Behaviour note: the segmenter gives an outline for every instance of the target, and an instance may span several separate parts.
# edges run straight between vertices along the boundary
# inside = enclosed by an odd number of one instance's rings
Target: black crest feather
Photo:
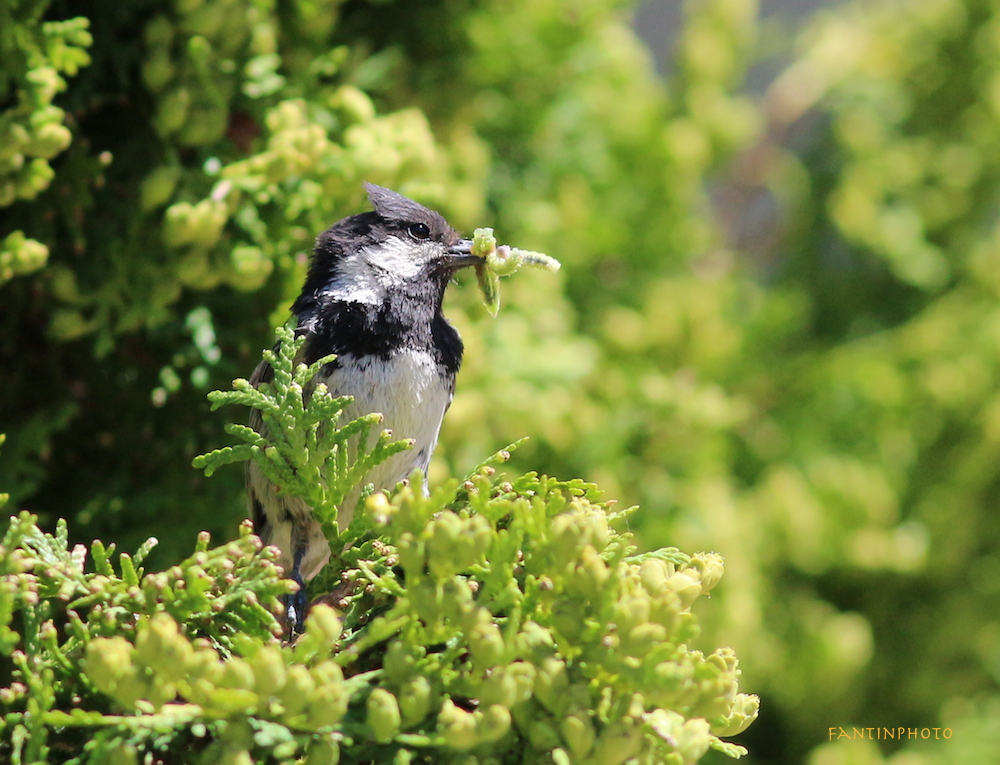
[[[394,191],[371,183],[365,183],[365,188],[376,213],[385,220],[401,222],[423,222],[436,225],[432,227],[444,230],[450,228],[441,215]]]

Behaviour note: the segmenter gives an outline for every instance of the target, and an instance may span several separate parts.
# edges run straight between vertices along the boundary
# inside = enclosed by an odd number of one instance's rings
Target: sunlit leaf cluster
[[[11,684],[1,690],[0,752],[14,761],[104,762],[109,757],[177,762],[544,762],[612,765],[628,762],[677,765],[697,762],[711,747],[737,758],[746,750],[719,737],[741,733],[757,716],[758,698],[739,692],[737,660],[731,648],[705,653],[692,647],[699,630],[690,607],[719,583],[724,565],[718,554],[686,555],[671,547],[639,555],[623,525],[630,513],[601,502],[598,488],[581,480],[561,481],[530,472],[511,481],[495,468],[511,456],[503,450],[468,476],[424,493],[420,473],[391,495],[374,493],[343,535],[331,518],[324,526],[335,554],[310,589],[314,604],[303,635],[289,645],[278,641],[277,600],[293,587],[273,564],[276,549],[264,548],[245,522],[238,541],[210,550],[203,534],[195,555],[163,572],[146,574],[140,567],[156,540],[112,564],[111,551],[95,541],[89,549],[70,546],[65,522],[53,536],[42,532],[28,513],[12,519],[0,550],[0,648]],[[255,442],[202,455],[196,462],[208,471],[244,458],[270,466],[283,491],[306,501],[331,503],[390,452],[360,452],[340,470],[345,435],[371,424],[367,417],[334,428],[343,400],[302,392],[319,369],[295,363],[300,342],[285,328],[274,352],[265,352],[274,369],[274,384],[259,391],[237,383],[237,391],[212,398],[257,407],[287,432],[269,444],[240,426],[230,432]],[[315,431],[319,416],[333,418],[326,437]]]

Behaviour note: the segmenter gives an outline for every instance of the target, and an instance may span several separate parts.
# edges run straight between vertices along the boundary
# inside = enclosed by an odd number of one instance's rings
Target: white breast
[[[373,412],[380,412],[385,417],[378,429],[391,429],[395,440],[410,438],[415,442],[413,448],[396,455],[370,471],[359,487],[348,494],[340,505],[338,524],[342,530],[350,523],[363,486],[372,483],[376,490],[390,489],[410,475],[415,468],[426,470],[435,446],[443,417],[452,397],[450,381],[443,377],[431,354],[425,351],[402,350],[387,360],[369,356],[358,358],[346,354],[338,358],[339,366],[330,374],[315,381],[325,383],[332,395],[351,395],[355,398],[342,415],[340,426],[357,417]],[[301,573],[306,580],[311,579],[329,559],[330,550],[319,523],[303,500],[279,493],[254,464],[250,464],[248,474],[251,491],[261,504],[269,523],[263,530],[266,543],[275,545],[282,551],[277,563],[289,571],[293,561],[292,552],[298,544],[305,544],[305,555],[301,563]],[[369,436],[369,448],[377,436],[377,432]]]
[[[450,381],[445,378],[430,353],[422,350],[402,350],[387,360],[370,356],[358,358],[348,355],[339,358],[340,365],[325,382],[333,395],[353,395],[355,401],[344,411],[341,424],[368,413],[379,412],[385,417],[380,427],[392,430],[394,440],[410,438],[415,441],[413,448],[394,457],[370,471],[363,483],[373,483],[376,490],[390,488],[410,475],[415,467],[426,471],[435,446],[443,417],[452,397]],[[354,492],[343,502],[339,519],[342,528],[349,522],[359,493]]]

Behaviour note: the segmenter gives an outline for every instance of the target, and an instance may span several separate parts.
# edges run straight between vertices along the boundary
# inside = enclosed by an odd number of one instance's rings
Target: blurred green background
[[[0,459],[0,487],[49,526],[64,516],[79,541],[99,537],[131,550],[152,534],[161,540],[150,565],[168,565],[190,549],[201,528],[226,539],[245,512],[240,469],[207,480],[189,466],[192,456],[225,443],[222,425],[242,412],[210,412],[204,393],[250,373],[297,292],[313,236],[340,217],[366,209],[361,181],[388,185],[435,207],[464,231],[490,224],[502,241],[547,252],[564,263],[559,277],[531,270],[504,282],[501,316],[490,319],[467,276],[449,295],[446,310],[466,340],[466,358],[431,476],[460,475],[508,442],[530,435],[511,468],[593,479],[621,503],[641,505],[633,526],[641,544],[723,553],[727,577],[700,611],[703,646],[733,645],[741,659],[744,690],[762,694],[762,717],[741,737],[752,763],[932,765],[1000,759],[1000,0],[858,0],[781,14],[750,0],[653,0],[641,9],[620,0],[121,0],[0,0],[0,431],[9,436]],[[829,739],[837,728],[950,728],[951,738],[880,741]],[[671,26],[657,37],[659,13]]]

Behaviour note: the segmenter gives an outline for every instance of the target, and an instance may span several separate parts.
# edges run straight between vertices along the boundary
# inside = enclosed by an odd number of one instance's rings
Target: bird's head
[[[437,213],[391,190],[372,184],[365,184],[374,211],[348,217],[335,224],[318,237],[301,301],[311,298],[377,304],[384,302],[389,294],[409,294],[424,296],[439,303],[450,277],[461,268],[481,261],[471,254],[471,241],[463,238]]]

